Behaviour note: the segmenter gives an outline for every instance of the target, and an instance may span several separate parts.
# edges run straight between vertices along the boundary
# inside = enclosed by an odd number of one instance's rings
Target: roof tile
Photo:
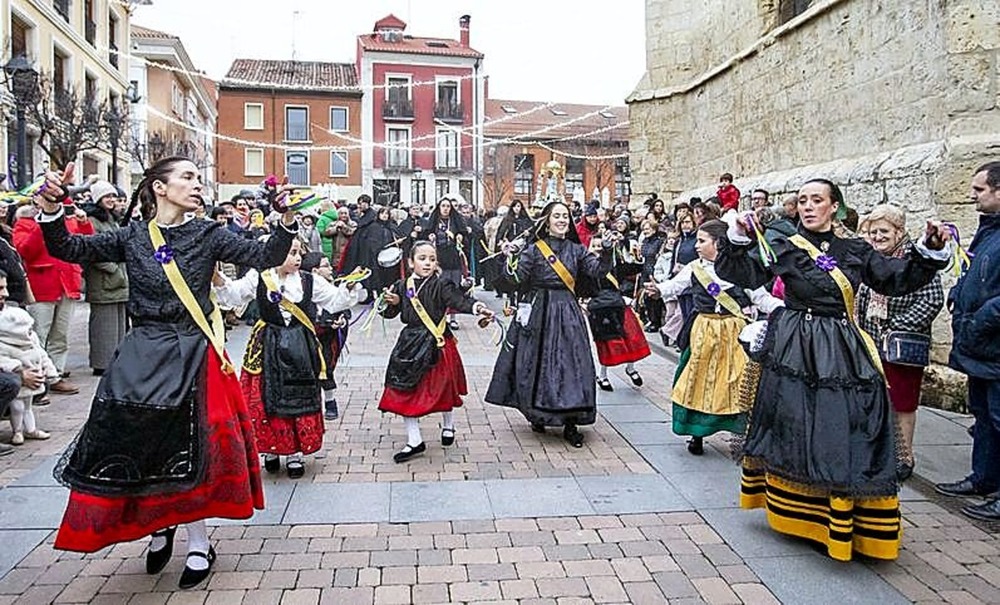
[[[234,88],[333,88],[356,87],[358,83],[355,65],[351,63],[342,63],[278,60],[235,59],[224,79],[220,82],[220,86]]]

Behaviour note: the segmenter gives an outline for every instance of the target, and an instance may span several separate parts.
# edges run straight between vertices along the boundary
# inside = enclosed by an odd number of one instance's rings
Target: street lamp
[[[14,98],[16,110],[17,130],[16,152],[17,160],[17,188],[23,188],[28,184],[27,175],[27,140],[25,112],[27,108],[37,102],[39,74],[24,55],[19,55],[10,60],[4,67],[6,78],[6,84]]]

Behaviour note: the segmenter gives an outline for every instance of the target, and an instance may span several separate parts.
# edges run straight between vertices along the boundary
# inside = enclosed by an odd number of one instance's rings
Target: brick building
[[[269,174],[288,174],[292,183],[314,186],[335,184],[337,200],[354,200],[362,191],[362,154],[360,142],[363,122],[361,92],[358,88],[354,64],[304,61],[236,59],[219,85],[217,162],[220,199],[227,199],[242,189],[257,185]],[[252,143],[227,142],[227,137]]]
[[[483,121],[485,92],[483,73],[483,54],[470,47],[470,18],[466,15],[459,19],[459,39],[417,37],[405,34],[406,23],[390,14],[376,22],[372,32],[358,37],[357,66],[360,83],[364,89],[362,133],[364,140],[375,143],[363,151],[364,189],[373,191],[376,202],[391,204],[422,203],[440,198],[445,192],[457,193],[477,205],[483,195],[480,180],[482,157],[481,139],[471,135]]]
[[[576,104],[488,99],[486,103],[485,145],[483,169],[484,205],[489,209],[516,199],[528,202],[536,200],[540,195],[538,177],[543,165],[554,158],[565,168],[564,184],[567,197],[590,200],[596,192],[610,202],[620,199],[628,204],[630,196],[630,175],[628,163],[628,147],[627,108]]]

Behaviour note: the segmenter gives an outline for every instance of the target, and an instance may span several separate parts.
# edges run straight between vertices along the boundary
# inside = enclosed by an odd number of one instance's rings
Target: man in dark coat
[[[948,295],[948,306],[952,314],[953,343],[948,366],[968,376],[968,405],[975,419],[973,435],[972,472],[968,477],[957,482],[937,484],[936,491],[951,496],[987,496],[986,503],[967,506],[961,511],[969,517],[990,521],[1000,521],[1000,273],[990,261],[1000,258],[1000,162],[990,162],[976,170],[971,183],[971,198],[981,216],[978,230],[970,245],[971,265]]]

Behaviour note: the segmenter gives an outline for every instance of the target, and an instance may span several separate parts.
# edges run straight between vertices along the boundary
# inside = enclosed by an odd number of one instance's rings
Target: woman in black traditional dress
[[[532,241],[519,255],[515,276],[524,302],[519,306],[495,365],[492,379],[485,398],[488,402],[520,410],[536,432],[545,433],[545,426],[564,426],[564,437],[575,447],[583,447],[584,437],[577,426],[594,424],[596,417],[596,397],[595,372],[587,326],[575,292],[577,279],[584,275],[595,280],[610,269],[610,260],[590,252],[580,244],[571,220],[569,208],[561,202],[552,202],[545,207],[537,222]],[[594,238],[592,246],[600,248],[600,238]]]
[[[378,207],[376,211],[376,219],[368,232],[369,244],[376,260],[382,251],[394,246],[398,247],[402,242],[399,235],[397,226],[391,217],[390,207]],[[373,273],[371,277],[366,283],[376,293],[390,285],[401,277],[402,259],[395,264],[385,267],[377,262],[370,267]]]
[[[440,268],[440,279],[451,282],[460,287],[464,279],[466,251],[469,243],[470,230],[461,216],[455,209],[451,198],[445,196],[438,202],[427,221],[423,232],[436,249],[437,263]],[[454,312],[448,312],[448,326],[452,331],[459,328]]]
[[[766,267],[759,256],[750,255],[745,218],[730,214],[729,242],[722,241],[715,267],[719,277],[747,288],[757,288],[779,275],[785,286],[785,306],[772,313],[762,348],[755,356],[763,366],[744,450],[741,507],[766,508],[770,526],[777,531],[813,540],[822,544],[833,559],[850,560],[853,552],[880,559],[896,559],[901,536],[893,418],[877,351],[869,337],[853,323],[854,290],[862,283],[885,295],[896,296],[919,290],[947,265],[948,253],[943,248],[950,235],[940,224],[928,222],[925,241],[904,258],[887,258],[861,239],[842,239],[833,234],[834,217],[845,205],[839,189],[829,181],[818,179],[803,184],[797,201],[801,223],[797,235],[776,237],[773,242],[773,261]]]
[[[439,277],[435,246],[428,241],[418,241],[410,248],[409,263],[412,274],[405,280],[399,280],[385,294],[386,307],[381,314],[387,318],[400,317],[405,325],[390,355],[385,377],[385,388],[379,404],[380,411],[396,413],[404,417],[407,431],[407,445],[394,455],[394,462],[401,463],[423,453],[426,449],[418,424],[420,417],[437,412],[442,413],[441,445],[451,446],[455,439],[453,409],[462,405],[462,396],[468,393],[464,369],[454,338],[445,322],[446,311],[473,313],[490,319],[494,314],[481,302],[476,301],[457,285]]]
[[[195,219],[195,211],[203,201],[199,169],[186,157],[163,158],[145,171],[126,216],[139,204],[143,220],[130,222],[125,228],[92,236],[69,235],[62,219],[66,183],[72,182],[72,163],[63,174],[49,173],[40,201],[43,212],[38,218],[51,255],[72,263],[125,262],[130,284],[129,313],[134,322],[99,383],[87,422],[56,470],[57,478],[72,489],[54,547],[91,553],[113,544],[153,535],[146,558],[147,573],[159,573],[171,559],[175,526],[187,523],[188,555],[179,586],[188,589],[207,578],[216,555],[209,543],[205,519],[211,517],[246,519],[263,506],[263,492],[250,418],[236,375],[224,352],[224,330],[220,310],[211,295],[211,281],[218,261],[263,269],[282,263],[295,237],[295,214],[285,212],[280,226],[266,244],[238,236],[216,222]]]

